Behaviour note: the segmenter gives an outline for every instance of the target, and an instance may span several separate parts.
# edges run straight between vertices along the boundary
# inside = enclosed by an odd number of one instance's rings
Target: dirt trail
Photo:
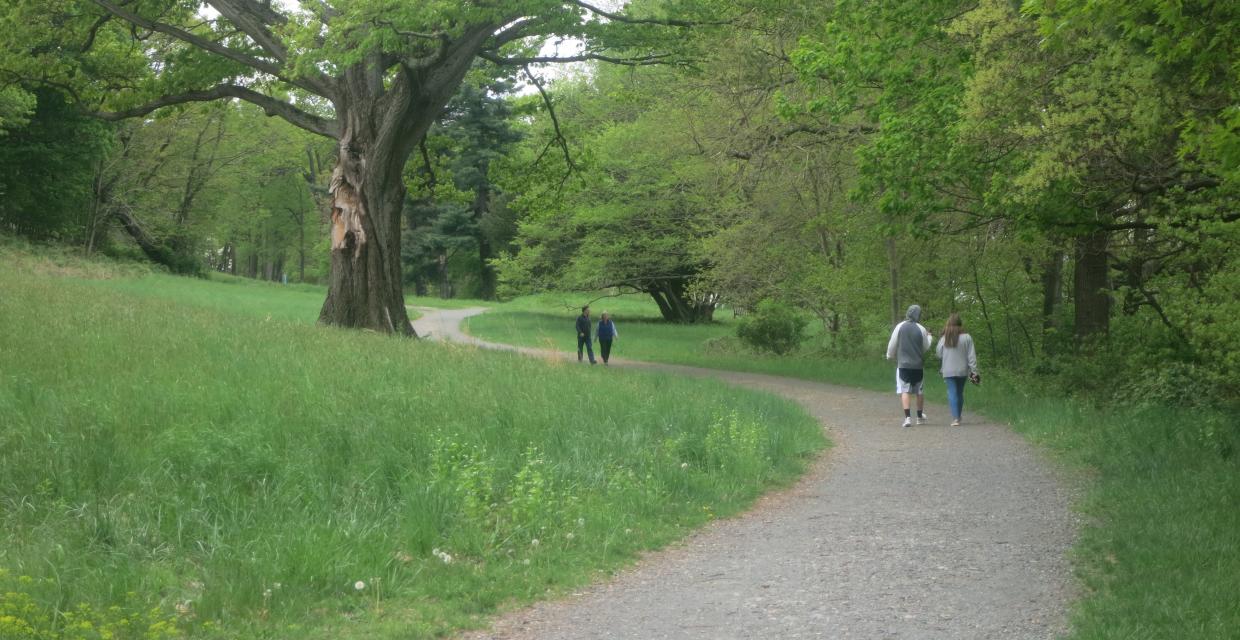
[[[466,639],[841,638],[1041,639],[1062,636],[1074,588],[1066,553],[1076,530],[1070,491],[1030,445],[1006,427],[967,415],[964,427],[948,428],[943,406],[930,404],[931,424],[901,429],[895,396],[773,376],[616,361],[619,366],[715,377],[735,384],[777,393],[800,403],[825,426],[836,444],[792,489],[767,498],[746,514],[712,524],[670,549],[652,554],[614,578],[557,601],[542,603],[501,616],[488,631],[465,634]],[[460,320],[484,310],[429,311],[415,323],[420,335],[547,356],[543,351],[486,343],[460,332]]]

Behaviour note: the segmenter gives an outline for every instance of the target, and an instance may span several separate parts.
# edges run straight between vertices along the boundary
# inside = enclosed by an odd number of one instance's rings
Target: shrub
[[[784,355],[797,349],[804,339],[804,330],[807,324],[807,319],[789,307],[767,299],[760,303],[752,314],[742,318],[737,330],[737,336],[742,340],[756,349],[769,351],[779,355]]]

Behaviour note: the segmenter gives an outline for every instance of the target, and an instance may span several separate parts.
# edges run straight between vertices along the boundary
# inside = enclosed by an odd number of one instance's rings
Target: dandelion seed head
[[[531,546],[535,546],[535,547],[539,546],[540,542],[540,540],[536,538],[535,538],[531,540]]]
[[[359,591],[364,590],[366,585],[364,581],[360,580],[356,582],[355,582],[354,586],[355,590]]]
[[[682,462],[681,467],[681,469],[687,469],[689,465],[688,464],[687,462]]]

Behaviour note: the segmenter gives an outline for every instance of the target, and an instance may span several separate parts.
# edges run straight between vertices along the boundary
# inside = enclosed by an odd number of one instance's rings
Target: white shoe
[[[929,416],[923,412],[922,415],[917,418],[917,424],[922,425],[929,423]]]
[[[909,417],[905,417],[903,422],[902,425],[904,428],[908,428],[912,426],[912,419]]]
[[[961,424],[960,420],[956,419],[952,421],[950,426],[957,427],[961,425]]]

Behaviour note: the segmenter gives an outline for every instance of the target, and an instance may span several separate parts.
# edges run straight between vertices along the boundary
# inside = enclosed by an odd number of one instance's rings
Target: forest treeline
[[[653,0],[628,4],[625,15],[655,16],[675,34],[676,56],[589,62],[559,74],[539,65],[499,66],[481,54],[404,165],[400,249],[403,286],[420,294],[490,298],[544,290],[635,291],[651,295],[669,322],[707,322],[721,303],[743,311],[771,300],[817,319],[823,350],[855,354],[871,348],[910,303],[923,305],[931,326],[960,311],[986,362],[1054,380],[1072,390],[1125,401],[1223,403],[1240,391],[1233,372],[1240,368],[1240,58],[1236,36],[1240,6],[1227,2],[1007,0],[863,2]],[[13,60],[79,55],[66,47],[51,54],[21,40],[2,59],[9,68],[0,97],[0,227],[7,233],[73,245],[85,251],[144,257],[182,274],[219,271],[275,280],[326,282],[330,269],[327,216],[336,145],[239,100],[179,105],[115,123],[92,118],[74,93]],[[101,12],[90,37],[117,26]],[[69,14],[92,4],[58,3]],[[679,24],[680,15],[716,17]]]

